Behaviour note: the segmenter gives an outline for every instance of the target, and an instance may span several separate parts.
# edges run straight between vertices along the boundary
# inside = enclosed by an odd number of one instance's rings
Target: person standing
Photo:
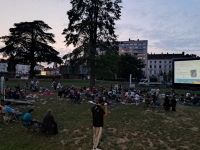
[[[97,105],[96,105],[91,108],[93,123],[93,150],[102,150],[98,148],[98,146],[100,139],[102,135],[102,130],[104,122],[104,117],[107,117],[108,115],[107,103],[104,103],[104,109],[101,107],[103,103],[103,99],[101,98],[99,98]]]

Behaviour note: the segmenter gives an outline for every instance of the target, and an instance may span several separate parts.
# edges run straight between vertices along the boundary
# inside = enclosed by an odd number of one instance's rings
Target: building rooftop
[[[148,59],[167,59],[180,58],[184,57],[184,52],[180,53],[182,54],[176,54],[172,53],[174,54],[169,54],[168,53],[166,54],[161,53],[163,54],[154,54],[156,53],[152,54],[148,54]]]

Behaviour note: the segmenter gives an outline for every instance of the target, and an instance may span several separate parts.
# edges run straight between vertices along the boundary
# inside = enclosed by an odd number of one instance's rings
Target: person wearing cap
[[[98,148],[99,142],[102,135],[102,130],[104,123],[104,117],[107,117],[108,115],[107,103],[104,103],[104,110],[101,106],[103,105],[103,99],[101,98],[99,98],[98,101],[97,105],[96,105],[91,108],[93,123],[93,150],[102,150]]]

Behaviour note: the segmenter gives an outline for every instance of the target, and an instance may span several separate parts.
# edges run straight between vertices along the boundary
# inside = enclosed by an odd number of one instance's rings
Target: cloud
[[[200,29],[198,26],[200,23],[200,15],[199,17],[200,9],[199,5],[195,5],[195,3],[191,3],[188,1],[183,2],[179,0],[175,1],[170,1],[172,0],[166,1],[161,0],[149,1],[144,1],[140,2],[136,0],[134,1],[129,1],[130,3],[124,4],[125,10],[122,10],[122,19],[116,23],[116,33],[119,34],[119,40],[128,40],[128,38],[148,40],[149,45],[148,50],[150,52],[183,52],[183,51],[200,55],[199,49],[200,43]],[[200,0],[196,0],[195,2],[200,2]]]

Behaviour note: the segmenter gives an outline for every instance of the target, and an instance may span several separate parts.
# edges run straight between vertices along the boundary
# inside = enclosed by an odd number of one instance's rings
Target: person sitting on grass
[[[177,102],[174,95],[171,100],[171,103],[172,111],[176,111],[176,104]]]
[[[192,100],[191,98],[191,94],[187,96],[186,96],[185,100],[185,104],[188,105],[190,105]]]
[[[140,98],[141,98],[137,92],[134,97],[134,99],[136,103],[136,106],[137,108],[140,103]]]
[[[50,109],[48,109],[46,114],[43,119],[42,128],[45,133],[50,133],[57,134],[58,133],[57,124],[54,119],[53,115],[52,114],[52,110]]]
[[[23,114],[22,112],[17,111],[14,109],[9,106],[11,106],[11,102],[9,101],[7,102],[6,103],[4,108],[4,112],[5,110],[8,114],[15,115],[17,119],[18,120],[20,116],[24,115]]]
[[[145,99],[146,106],[148,107],[149,104],[153,104],[152,98],[148,93]]]
[[[169,111],[170,109],[170,100],[168,96],[169,95],[165,95],[163,106],[165,110],[165,111]]]
[[[37,128],[38,126],[38,121],[33,121],[32,119],[32,115],[34,111],[34,109],[29,109],[29,111],[28,112],[24,114],[23,119],[23,124],[28,127],[31,126],[34,128]]]
[[[200,100],[197,96],[197,94],[195,94],[191,101],[192,101],[193,105],[198,105],[199,104],[199,100]]]

